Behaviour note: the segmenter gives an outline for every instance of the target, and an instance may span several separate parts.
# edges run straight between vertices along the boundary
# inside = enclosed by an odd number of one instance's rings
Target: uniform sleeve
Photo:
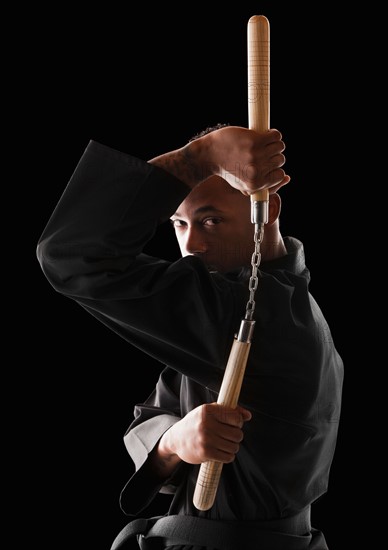
[[[146,162],[92,141],[79,162],[38,243],[37,253],[43,272],[56,291],[76,301],[91,314],[130,343],[162,363],[184,370],[183,374],[194,377],[198,382],[215,388],[219,386],[229,345],[243,312],[236,310],[236,297],[231,286],[220,276],[211,276],[200,258],[188,257],[172,262],[147,255],[142,251],[154,234],[159,224],[168,219],[191,189],[165,171]]]
[[[124,441],[126,448],[134,463],[135,471],[123,490],[120,497],[120,506],[127,515],[135,515],[148,505],[159,491],[165,493],[174,493],[180,478],[180,469],[179,465],[171,477],[163,482],[153,477],[152,470],[147,468],[147,459],[165,431],[181,419],[180,394],[180,374],[166,368],[161,374],[153,392],[145,402],[135,406],[134,419],[124,436]]]

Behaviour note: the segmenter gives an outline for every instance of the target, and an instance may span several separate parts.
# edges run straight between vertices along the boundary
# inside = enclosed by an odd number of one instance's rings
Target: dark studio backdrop
[[[193,134],[220,121],[247,127],[246,28],[251,15],[265,14],[270,21],[271,51],[271,126],[280,129],[286,142],[286,169],[293,181],[283,189],[282,232],[304,241],[307,263],[312,275],[311,291],[325,313],[338,349],[349,368],[349,358],[345,338],[344,286],[341,274],[346,270],[341,212],[344,207],[345,192],[337,187],[335,195],[327,196],[332,182],[343,179],[341,153],[332,130],[342,115],[339,106],[346,98],[349,84],[345,76],[334,79],[333,70],[340,71],[345,56],[344,37],[348,32],[346,19],[329,18],[326,4],[309,4],[301,10],[300,3],[242,2],[226,7],[200,7],[182,2],[177,8],[102,5],[82,14],[73,6],[51,16],[47,25],[37,22],[29,38],[28,63],[31,110],[31,137],[37,152],[30,167],[34,174],[34,224],[29,236],[33,256],[37,241],[90,138],[145,159],[182,146]],[[134,404],[143,401],[151,391],[162,367],[133,348],[86,313],[81,307],[54,292],[33,257],[32,293],[37,317],[34,328],[37,367],[26,376],[37,397],[29,410],[34,427],[30,436],[33,447],[29,493],[41,497],[30,509],[35,518],[32,535],[42,549],[61,548],[107,550],[127,519],[119,509],[119,492],[134,470],[123,444],[124,433],[132,418]],[[324,531],[331,550],[343,549],[342,514],[351,486],[346,453],[352,453],[352,434],[349,418],[351,372],[345,380],[342,420],[329,490],[313,507],[312,524]],[[180,256],[170,225],[162,226],[147,250],[171,259]],[[159,496],[147,514],[163,513],[167,497]],[[330,19],[330,41],[327,25]]]

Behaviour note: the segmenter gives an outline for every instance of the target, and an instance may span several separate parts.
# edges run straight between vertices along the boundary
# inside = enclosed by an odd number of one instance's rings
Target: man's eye
[[[182,227],[186,225],[182,220],[176,219],[170,219],[171,222],[174,227]]]
[[[202,221],[203,225],[210,226],[216,225],[222,222],[221,218],[211,217],[212,218],[207,218]]]

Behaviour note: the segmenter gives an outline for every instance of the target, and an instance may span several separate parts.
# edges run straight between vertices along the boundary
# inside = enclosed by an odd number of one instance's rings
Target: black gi
[[[37,254],[45,275],[56,290],[73,299],[95,317],[130,343],[161,362],[164,366],[155,389],[146,402],[135,407],[134,419],[125,436],[125,443],[136,470],[121,494],[121,505],[126,514],[138,516],[159,490],[175,493],[168,515],[186,515],[235,522],[257,523],[287,518],[305,510],[328,489],[329,472],[335,450],[342,395],[343,364],[332,340],[330,330],[319,307],[309,292],[310,275],[305,263],[302,243],[293,237],[284,237],[288,255],[260,265],[260,280],[256,294],[255,329],[239,403],[252,411],[252,420],[244,425],[244,439],[234,462],[224,466],[214,506],[208,512],[198,512],[191,501],[199,467],[182,463],[171,478],[162,486],[143,472],[147,457],[165,430],[198,405],[216,400],[234,336],[244,315],[249,293],[249,269],[227,274],[209,273],[201,259],[189,255],[173,262],[143,254],[143,249],[154,234],[159,223],[168,219],[191,190],[172,175],[144,161],[92,141],[90,141],[39,241]],[[294,548],[327,549],[323,534],[312,528],[306,533],[291,534],[269,544],[268,548],[286,550]],[[200,548],[194,545],[175,544],[167,540],[164,544],[176,548]]]

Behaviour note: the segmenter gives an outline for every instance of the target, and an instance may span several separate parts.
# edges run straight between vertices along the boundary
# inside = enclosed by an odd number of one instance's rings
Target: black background
[[[324,531],[330,550],[343,548],[346,530],[343,520],[344,503],[352,500],[355,487],[348,465],[358,451],[350,418],[352,388],[358,382],[346,340],[348,332],[349,262],[346,179],[349,142],[341,133],[351,116],[348,101],[352,93],[350,45],[355,31],[347,15],[339,17],[327,3],[302,3],[247,2],[207,5],[180,3],[176,9],[162,4],[127,7],[110,4],[83,10],[63,4],[63,10],[25,13],[24,48],[20,82],[27,90],[22,137],[33,153],[28,161],[30,177],[26,197],[34,217],[25,237],[33,270],[22,292],[30,297],[28,332],[33,342],[33,367],[24,372],[21,399],[27,407],[19,432],[26,458],[16,511],[21,517],[33,518],[31,537],[40,548],[107,549],[127,520],[118,506],[119,492],[134,470],[123,444],[123,435],[132,418],[133,406],[148,397],[161,367],[112,333],[74,303],[55,293],[44,277],[35,258],[36,243],[90,138],[145,159],[182,146],[193,134],[217,122],[247,126],[246,31],[249,17],[261,13],[270,20],[271,62],[271,126],[280,129],[286,143],[286,169],[293,181],[283,189],[282,233],[302,239],[312,276],[311,291],[325,313],[338,349],[344,360],[346,371],[342,419],[329,490],[313,507],[312,524]],[[162,227],[148,249],[172,260],[179,255],[170,226]],[[167,498],[160,496],[146,513],[159,513]],[[35,24],[28,25],[30,15]]]

